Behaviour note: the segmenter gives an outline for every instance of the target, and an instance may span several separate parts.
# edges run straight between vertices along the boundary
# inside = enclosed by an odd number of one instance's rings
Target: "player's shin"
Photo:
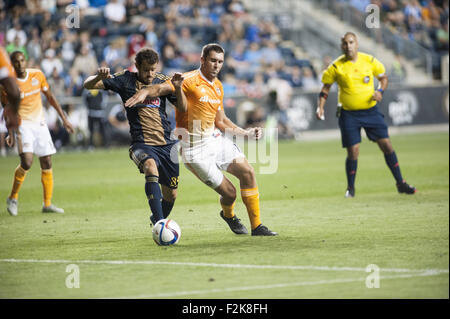
[[[348,185],[348,189],[354,189],[355,180],[357,168],[357,160],[352,160],[348,158],[347,158],[345,163],[346,173]]]
[[[161,203],[163,215],[164,218],[168,218],[174,205],[174,201],[172,202],[168,201],[164,199],[163,198]]]
[[[242,189],[241,190],[241,196],[244,203],[247,209],[247,210],[251,225],[251,228],[254,229],[260,225],[261,224],[260,215],[259,194],[258,187],[254,187],[256,188]]]
[[[385,159],[386,163],[390,169],[397,183],[401,183],[403,182],[403,178],[401,173],[397,157],[395,152],[393,152],[389,154],[384,154]]]
[[[18,199],[18,194],[21,187],[25,179],[27,172],[27,170],[23,169],[20,164],[16,169],[14,175],[13,185],[9,198],[14,199]]]
[[[162,195],[160,187],[158,181],[159,180],[158,176],[152,175],[147,175],[146,178],[145,188],[145,192],[147,196],[149,205],[152,212],[154,221],[156,222],[163,218],[163,213],[161,201]]]

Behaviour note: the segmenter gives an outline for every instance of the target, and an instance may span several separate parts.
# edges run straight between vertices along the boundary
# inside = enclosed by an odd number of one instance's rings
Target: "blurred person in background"
[[[56,70],[57,74],[62,74],[62,73],[64,69],[63,65],[60,59],[57,57],[54,49],[47,49],[45,52],[45,57],[41,62],[41,67],[43,72],[46,77],[50,77],[52,73]]]
[[[117,0],[109,0],[107,4],[104,8],[104,15],[105,17],[109,23],[118,25],[125,22],[126,20],[126,8],[121,1]]]
[[[111,109],[108,115],[108,121],[111,126],[109,137],[112,144],[123,145],[128,145],[130,142],[130,136],[129,131],[130,127],[128,121],[125,110],[122,104],[115,104]]]
[[[107,146],[107,139],[105,127],[106,115],[106,107],[108,100],[108,95],[104,91],[100,90],[92,89],[94,90],[83,90],[82,96],[84,104],[88,111],[88,115],[87,122],[88,120],[89,140],[89,147],[102,146]]]
[[[6,51],[10,54],[15,51],[19,51],[23,53],[27,59],[28,57],[28,55],[26,47],[24,45],[20,44],[20,40],[19,36],[16,36],[13,41],[9,43],[6,47]]]
[[[98,64],[97,60],[95,56],[87,46],[82,46],[80,49],[80,53],[75,57],[74,62],[72,68],[73,69],[77,70],[83,77],[88,75],[89,74],[94,70],[98,68]]]

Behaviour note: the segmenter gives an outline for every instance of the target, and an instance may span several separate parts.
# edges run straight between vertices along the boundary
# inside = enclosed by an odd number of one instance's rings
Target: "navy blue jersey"
[[[133,107],[125,108],[130,127],[131,143],[143,143],[155,146],[172,144],[178,141],[170,139],[171,126],[167,118],[166,109],[166,101],[168,100],[175,105],[176,101],[176,96],[173,94],[170,95],[152,98],[148,98],[142,103],[138,104]],[[139,90],[148,86],[138,80],[136,72],[125,71],[114,74],[113,78],[104,79],[103,82],[105,89],[113,91],[119,94],[124,104],[130,98]],[[158,84],[166,81],[170,78],[158,72],[151,84]]]

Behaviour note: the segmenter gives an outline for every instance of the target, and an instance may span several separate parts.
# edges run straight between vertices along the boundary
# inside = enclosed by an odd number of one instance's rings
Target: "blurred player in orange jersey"
[[[245,156],[231,140],[223,136],[221,132],[228,132],[234,135],[245,136],[258,139],[262,136],[262,128],[253,128],[245,130],[234,124],[224,113],[222,84],[217,77],[224,63],[224,50],[220,45],[212,43],[202,47],[201,64],[199,69],[183,74],[182,97],[177,100],[178,108],[187,107],[187,112],[176,112],[176,118],[177,128],[184,129],[187,134],[180,142],[181,147],[180,151],[185,165],[196,177],[221,195],[220,200],[222,208],[220,215],[227,223],[231,230],[237,234],[248,234],[247,230],[234,213],[234,208],[236,197],[236,189],[229,179],[224,176],[222,171],[226,171],[238,178],[240,182],[241,196],[247,210],[251,225],[251,236],[273,236],[277,234],[262,224],[260,219],[259,192],[253,167],[248,162]],[[169,80],[161,84],[142,89],[126,102],[125,106],[130,107],[143,101],[148,96],[154,96],[168,94],[176,90]]]
[[[3,47],[0,47],[0,88],[7,92],[8,100],[8,107],[5,107],[3,114],[7,128],[14,129],[18,128],[19,120],[18,111],[20,100],[20,92],[16,82],[16,76],[7,53]]]
[[[17,82],[22,99],[19,108],[19,115],[21,122],[16,132],[16,139],[20,160],[20,165],[15,169],[13,186],[10,194],[7,200],[7,210],[13,216],[18,215],[18,193],[28,171],[31,167],[34,153],[39,157],[41,169],[41,179],[43,187],[43,194],[44,200],[42,212],[49,213],[64,213],[63,209],[55,206],[51,202],[53,190],[53,179],[51,155],[56,153],[44,116],[41,96],[41,92],[45,95],[49,103],[55,108],[62,120],[65,128],[68,132],[73,133],[73,128],[51,91],[44,75],[40,70],[36,69],[26,68],[26,61],[23,53],[16,51],[11,54],[11,61],[17,76]],[[15,141],[10,133],[7,141],[8,145],[12,147]],[[8,93],[2,92],[2,101],[6,98]]]

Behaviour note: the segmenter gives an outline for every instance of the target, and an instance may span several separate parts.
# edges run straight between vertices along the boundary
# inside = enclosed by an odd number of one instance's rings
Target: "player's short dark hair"
[[[159,62],[159,57],[158,53],[154,50],[150,48],[146,47],[144,47],[139,50],[136,55],[135,59],[136,65],[141,66],[144,61],[150,64],[151,65],[155,64]]]
[[[225,49],[224,51],[223,47],[216,43],[212,43],[205,45],[202,49],[202,53],[201,57],[204,58],[208,57],[210,52],[213,51],[218,52],[216,53],[221,53],[225,54]]]
[[[16,50],[17,51],[13,51],[10,55],[10,57],[9,55],[11,62],[14,58],[15,60],[15,56],[18,54],[21,54],[25,56],[25,55],[22,51]]]

